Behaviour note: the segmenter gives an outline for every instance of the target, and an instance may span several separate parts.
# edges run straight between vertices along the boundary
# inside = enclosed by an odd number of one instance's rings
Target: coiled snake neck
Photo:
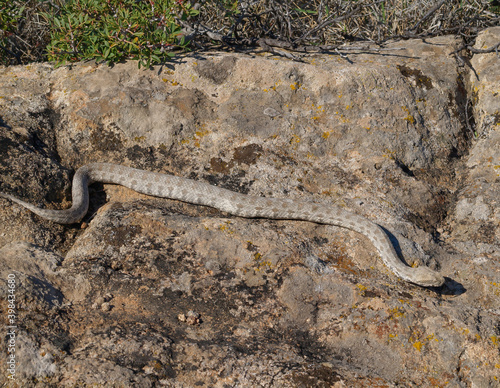
[[[438,287],[444,283],[444,278],[438,273],[425,266],[414,268],[408,266],[399,259],[389,238],[380,226],[363,217],[334,206],[326,206],[298,200],[252,196],[234,192],[205,183],[170,175],[146,171],[108,163],[92,163],[79,168],[73,177],[71,208],[64,210],[43,209],[1,192],[0,196],[11,200],[23,206],[43,218],[62,224],[68,224],[79,222],[87,212],[89,204],[88,185],[94,182],[118,184],[147,195],[178,200],[194,204],[212,207],[236,216],[248,218],[260,218],[310,221],[316,223],[334,225],[354,230],[368,237],[379,253],[385,265],[397,276],[409,282],[426,287]]]

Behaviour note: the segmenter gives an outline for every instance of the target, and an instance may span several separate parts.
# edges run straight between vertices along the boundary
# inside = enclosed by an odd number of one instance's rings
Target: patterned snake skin
[[[368,237],[380,254],[385,265],[397,276],[409,282],[426,287],[438,287],[444,283],[444,278],[438,273],[425,266],[414,268],[405,265],[398,257],[390,240],[381,227],[365,218],[336,207],[330,207],[297,200],[251,196],[237,193],[205,183],[170,175],[152,172],[106,163],[92,163],[78,169],[73,179],[72,196],[73,203],[71,208],[66,210],[57,210],[41,209],[5,193],[0,193],[0,196],[11,200],[25,207],[43,218],[62,224],[68,224],[79,222],[87,212],[89,204],[88,184],[98,182],[118,184],[148,195],[179,200],[194,204],[212,207],[236,216],[251,218],[255,217],[272,219],[303,220],[323,224],[336,225],[356,231]]]

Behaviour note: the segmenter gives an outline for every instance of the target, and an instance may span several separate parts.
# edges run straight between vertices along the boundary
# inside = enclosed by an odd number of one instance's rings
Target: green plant
[[[489,11],[498,14],[500,14],[500,1],[496,0],[491,0],[489,6]]]
[[[138,67],[162,63],[168,58],[174,55],[173,50],[187,48],[187,43],[181,33],[180,21],[197,15],[198,11],[192,8],[190,4],[180,0],[68,0],[57,14],[43,13],[51,26],[51,41],[47,48],[48,59],[55,61],[57,65],[75,61],[88,60],[105,61],[110,64],[129,59],[138,60]]]
[[[17,23],[23,12],[25,7],[17,1],[13,1],[9,2],[2,0],[0,3],[0,30],[3,32],[12,32],[16,29]]]
[[[0,0],[0,49],[2,52],[0,55],[0,63],[8,64],[9,62],[7,58],[10,56],[18,57],[20,55],[13,49],[11,40],[18,28],[18,22],[22,15],[25,7],[17,1],[10,1]]]

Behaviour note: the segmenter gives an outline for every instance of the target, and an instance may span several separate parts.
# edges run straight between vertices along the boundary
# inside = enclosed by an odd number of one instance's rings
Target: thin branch
[[[311,34],[316,32],[334,23],[345,20],[350,18],[360,11],[364,7],[366,7],[378,4],[383,2],[386,0],[379,0],[367,6],[361,3],[352,11],[345,15],[335,18],[329,17],[323,22],[318,25],[312,29],[306,32],[298,39],[294,42],[302,42],[305,38]]]
[[[480,54],[496,52],[498,53],[498,50],[500,46],[500,42],[497,43],[497,44],[493,46],[488,49],[477,49],[469,45],[465,44],[464,44],[457,49],[450,53],[450,55],[452,54],[456,54],[465,49],[466,49],[475,54]]]
[[[492,47],[488,49],[477,49],[471,46],[467,45],[467,49],[473,53],[489,53],[494,52],[494,51],[498,53],[498,49],[500,46],[500,42],[497,43],[497,44]]]
[[[433,14],[443,6],[446,2],[446,0],[442,0],[441,2],[437,4],[433,7],[408,31],[414,31]]]
[[[10,50],[6,47],[0,44],[0,49],[4,50],[4,51],[12,56],[17,59],[18,64],[20,64],[22,63],[19,55],[14,52]]]

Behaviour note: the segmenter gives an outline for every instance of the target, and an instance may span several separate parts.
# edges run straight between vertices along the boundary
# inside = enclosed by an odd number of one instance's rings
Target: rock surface
[[[259,54],[197,53],[182,57],[160,69],[138,70],[133,62],[110,67],[83,64],[55,69],[45,64],[0,69],[0,189],[43,207],[68,207],[71,202],[71,176],[78,167],[89,162],[112,162],[204,181],[235,191],[257,195],[296,198],[345,207],[386,227],[407,264],[432,266],[448,278],[444,287],[429,290],[400,281],[385,268],[367,238],[349,230],[303,222],[237,218],[208,208],[141,195],[119,186],[96,184],[91,187],[91,208],[81,225],[62,226],[44,220],[0,197],[0,287],[3,327],[8,326],[8,274],[16,275],[16,375],[12,386],[227,387],[364,387],[368,386],[495,387],[500,384],[500,86],[500,61],[495,53],[474,55],[465,67],[450,54],[460,43],[453,37],[393,43],[380,52],[353,52],[345,58],[333,55],[309,56],[301,63]],[[489,48],[500,39],[499,27],[481,32],[476,47]],[[9,337],[3,334],[1,360],[4,366]],[[0,382],[8,382],[9,373],[1,373]]]

